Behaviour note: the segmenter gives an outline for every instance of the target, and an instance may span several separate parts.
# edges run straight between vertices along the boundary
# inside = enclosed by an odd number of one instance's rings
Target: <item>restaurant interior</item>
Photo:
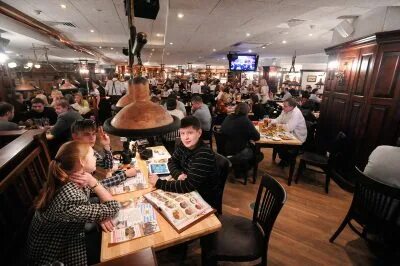
[[[400,265],[400,0],[202,0],[2,0],[0,5],[0,257],[3,265],[341,265]]]

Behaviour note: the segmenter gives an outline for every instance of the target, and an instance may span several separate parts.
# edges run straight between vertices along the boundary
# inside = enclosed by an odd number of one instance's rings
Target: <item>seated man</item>
[[[279,117],[275,119],[269,120],[272,124],[284,124],[285,130],[291,133],[299,140],[304,143],[307,137],[307,129],[306,125],[305,120],[302,113],[297,106],[296,102],[293,98],[289,98],[283,102],[283,110]],[[283,160],[279,163],[282,167],[287,165],[289,160],[293,159],[293,152],[289,149],[285,149],[281,148],[278,152],[280,157]]]
[[[256,141],[260,139],[260,134],[248,117],[249,107],[247,103],[239,103],[235,108],[234,114],[227,116],[222,124],[221,129],[222,134],[226,137],[225,149],[224,154],[233,156],[230,159],[233,165],[234,172],[236,177],[240,177],[247,176],[247,172],[249,168],[251,161],[255,157],[254,149],[250,143],[251,140]]]
[[[64,99],[60,99],[54,104],[56,112],[58,116],[56,123],[50,130],[50,131],[46,136],[49,141],[49,150],[52,157],[55,156],[60,146],[67,141],[71,140],[71,126],[75,121],[83,119],[81,115],[77,112],[71,109],[69,103]]]
[[[200,194],[211,206],[215,208],[217,201],[216,197],[217,195],[216,191],[218,183],[217,176],[216,161],[215,156],[212,150],[200,140],[202,132],[200,125],[200,121],[195,117],[189,116],[181,119],[181,125],[179,130],[181,139],[181,143],[176,148],[168,164],[169,169],[174,180],[168,181],[159,179],[157,175],[153,175],[149,176],[149,182],[157,188],[167,191],[179,193],[186,193],[197,190]]]
[[[382,145],[377,147],[369,156],[368,163],[364,169],[364,173],[368,176],[376,180],[391,186],[395,187],[400,188],[400,171],[399,167],[400,163],[400,137],[397,142],[398,147],[392,146]]]
[[[207,105],[204,104],[202,99],[201,96],[197,95],[192,98],[191,103],[192,101],[192,115],[197,118],[200,122],[201,127],[202,131],[202,139],[207,140],[209,140],[211,136],[211,129],[212,119],[210,111]]]
[[[48,121],[49,125],[53,125],[56,123],[57,119],[57,114],[53,108],[45,106],[45,102],[40,98],[33,98],[31,101],[32,107],[31,105],[31,109],[26,115],[26,119],[31,121],[36,124],[40,124],[44,126],[45,125],[44,121]]]
[[[96,158],[96,166],[101,167],[105,169],[113,169],[113,158],[110,143],[110,139],[108,135],[104,133],[104,132],[101,126],[98,131],[94,120],[88,119],[84,119],[82,120],[78,120],[74,122],[71,128],[72,139],[80,141],[89,144],[93,147],[95,146],[97,134],[99,137],[99,142],[103,147],[103,151],[104,155],[101,154],[94,149],[94,154]],[[136,175],[136,171],[135,168],[131,168],[124,171],[117,171],[113,173],[111,177],[102,180],[102,184],[106,187],[114,186],[126,180],[127,177],[132,177]]]
[[[16,123],[10,122],[13,119],[14,115],[14,106],[6,102],[0,102],[0,131],[4,131],[17,130],[19,129],[18,125]]]

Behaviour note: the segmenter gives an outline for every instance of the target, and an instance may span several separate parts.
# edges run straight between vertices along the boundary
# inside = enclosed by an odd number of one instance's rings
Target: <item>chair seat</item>
[[[219,218],[222,224],[222,229],[216,233],[216,254],[218,261],[250,261],[255,260],[261,257],[265,248],[264,245],[263,235],[259,228],[249,219],[243,217],[230,215],[221,215]]]
[[[325,166],[323,165],[328,165],[328,157],[316,153],[308,152],[304,152],[300,157],[300,159],[306,161],[306,162],[311,164],[320,165]]]

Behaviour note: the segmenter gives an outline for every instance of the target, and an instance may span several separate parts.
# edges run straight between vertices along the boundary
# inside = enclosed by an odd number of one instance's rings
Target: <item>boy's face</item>
[[[92,147],[95,145],[96,141],[96,131],[84,131],[86,132],[82,132],[72,133],[72,136],[73,140],[81,141],[82,142],[91,145]]]
[[[181,140],[185,147],[189,149],[193,149],[197,144],[201,136],[202,132],[201,128],[197,130],[195,129],[191,126],[184,128],[180,128],[179,131]]]

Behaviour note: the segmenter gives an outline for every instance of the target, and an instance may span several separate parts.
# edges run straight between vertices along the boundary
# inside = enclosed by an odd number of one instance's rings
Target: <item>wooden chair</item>
[[[223,194],[226,181],[227,178],[229,173],[229,168],[231,167],[231,163],[230,162],[227,158],[222,155],[218,153],[215,153],[217,168],[218,180],[218,184],[217,199],[216,206],[218,214],[222,214],[222,206]]]
[[[329,191],[329,187],[331,176],[330,168],[328,163],[329,159],[327,155],[315,152],[304,152],[300,157],[300,161],[295,182],[297,184],[304,170],[307,169],[318,173],[322,173],[326,175],[325,188],[325,192],[328,193]],[[336,154],[344,152],[347,144],[347,137],[343,132],[339,132],[335,139],[331,144],[329,151],[331,156],[336,156]],[[323,171],[313,168],[307,168],[307,164],[312,166],[317,167]]]
[[[252,220],[240,216],[224,215],[220,215],[219,218],[222,224],[222,229],[216,233],[215,248],[216,261],[232,261],[236,262],[253,261],[260,258],[262,259],[262,265],[266,265],[269,239],[275,221],[282,207],[286,201],[286,191],[276,180],[269,175],[265,175],[262,179],[258,191]]]
[[[339,227],[329,240],[332,243],[347,225],[356,233],[363,238],[368,240],[367,235],[370,231],[375,234],[379,233],[385,236],[390,236],[393,240],[397,235],[397,243],[400,236],[400,226],[398,223],[400,216],[400,189],[392,187],[368,177],[357,168],[356,167],[355,185],[353,199],[351,205],[347,214]],[[359,231],[351,222],[353,220],[360,224],[363,230]]]
[[[34,211],[34,202],[45,182],[50,158],[47,147],[45,134],[44,130],[29,130],[0,150],[0,214],[0,221],[1,225],[0,230],[1,239],[0,243],[0,255],[3,265],[26,265],[23,260],[24,256],[24,249],[29,227]]]

